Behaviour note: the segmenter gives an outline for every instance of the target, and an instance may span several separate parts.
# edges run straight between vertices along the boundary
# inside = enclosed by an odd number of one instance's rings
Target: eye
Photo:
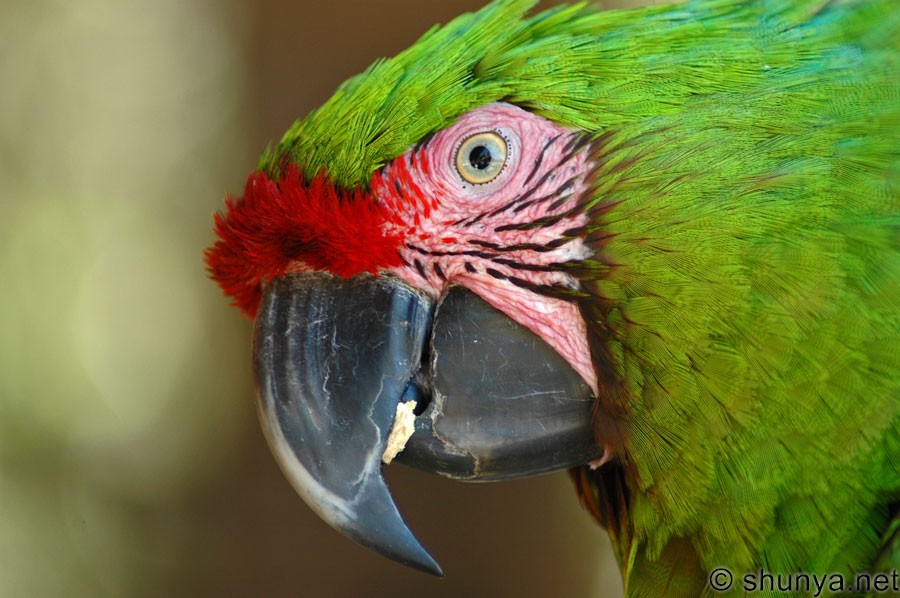
[[[473,184],[482,184],[490,182],[498,176],[506,163],[508,151],[507,141],[500,134],[493,132],[484,132],[466,138],[457,149],[456,158],[456,167],[461,177],[466,181]]]

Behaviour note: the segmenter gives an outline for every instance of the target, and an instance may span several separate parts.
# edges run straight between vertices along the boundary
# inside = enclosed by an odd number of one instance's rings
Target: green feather
[[[891,506],[900,502],[900,15],[895,0],[714,0],[628,11],[597,12],[584,6],[558,8],[526,18],[529,0],[508,0],[430,31],[408,50],[346,82],[326,104],[293,126],[259,164],[272,175],[289,159],[310,177],[323,170],[342,187],[366,186],[372,172],[467,111],[495,101],[507,101],[595,137],[589,241],[596,253],[589,261],[567,266],[582,280],[581,309],[590,329],[593,358],[601,379],[599,435],[616,447],[621,483],[609,484],[610,475],[583,473],[613,535],[629,595],[696,595],[704,591],[710,569],[828,572],[870,571],[878,554],[896,568],[896,520],[891,529]]]

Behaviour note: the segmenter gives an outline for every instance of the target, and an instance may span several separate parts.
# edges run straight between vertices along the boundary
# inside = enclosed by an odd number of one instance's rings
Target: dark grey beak
[[[427,471],[465,480],[500,480],[540,474],[588,462],[602,453],[591,432],[592,392],[566,362],[535,335],[462,287],[452,287],[435,308],[433,300],[393,277],[363,275],[344,280],[324,273],[291,274],[274,280],[267,286],[256,322],[254,356],[260,416],[267,438],[280,466],[298,493],[324,520],[359,543],[397,561],[439,576],[442,570],[410,532],[394,504],[381,474],[382,459],[389,444],[406,443],[397,460]],[[416,400],[414,430],[398,439],[394,421],[400,403]]]

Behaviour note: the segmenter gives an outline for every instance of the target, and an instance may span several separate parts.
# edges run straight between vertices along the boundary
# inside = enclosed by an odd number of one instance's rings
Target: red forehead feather
[[[348,193],[337,190],[323,175],[306,184],[296,166],[290,165],[283,172],[277,184],[264,173],[257,171],[248,178],[242,198],[227,198],[225,213],[214,216],[217,241],[205,254],[210,275],[246,315],[254,318],[260,300],[262,283],[293,269],[323,270],[344,277],[400,265],[402,261],[398,251],[401,241],[396,235],[384,234],[383,225],[389,218],[387,210],[372,198],[359,191]]]

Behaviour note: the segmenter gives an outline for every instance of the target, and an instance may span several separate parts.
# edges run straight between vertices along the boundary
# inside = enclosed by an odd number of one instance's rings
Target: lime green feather
[[[900,502],[900,15],[895,0],[710,0],[624,12],[596,12],[583,6],[558,8],[526,18],[529,0],[508,0],[429,32],[408,50],[345,83],[325,105],[294,125],[259,165],[273,174],[289,159],[310,177],[323,170],[345,187],[366,186],[372,172],[468,110],[496,101],[512,102],[566,126],[595,135],[591,229],[584,234],[596,252],[590,260],[567,266],[580,277],[585,297],[579,303],[590,329],[594,362],[601,375],[599,434],[616,449],[622,482],[613,491],[600,474],[591,479],[601,518],[610,525],[629,595],[699,595],[710,569],[828,572],[866,571],[893,545],[890,507]]]

